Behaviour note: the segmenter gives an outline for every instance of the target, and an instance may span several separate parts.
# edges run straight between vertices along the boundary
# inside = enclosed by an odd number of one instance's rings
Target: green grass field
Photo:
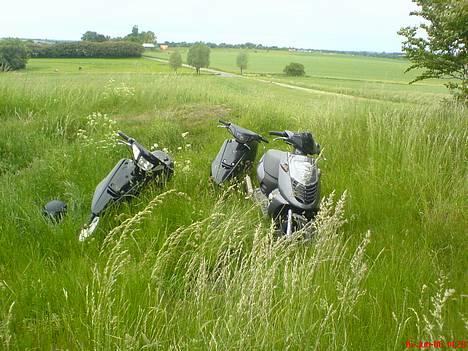
[[[34,59],[29,62],[27,71],[21,72],[27,74],[32,73],[70,74],[74,73],[79,74],[104,74],[117,73],[121,74],[128,73],[132,74],[137,73],[173,73],[172,69],[167,64],[156,62],[151,62],[147,60],[136,58],[108,59],[103,58],[101,59]],[[185,68],[180,68],[178,73],[188,73],[192,70]]]
[[[404,64],[370,59],[376,66],[367,74],[367,59],[356,59],[355,70],[335,67],[341,83],[364,79],[383,85],[378,96],[362,87],[362,98],[355,98],[359,86],[337,83],[329,91],[352,89],[342,96],[311,91],[294,90],[251,79],[188,74],[174,75],[165,65],[149,60],[30,60],[26,71],[0,74],[0,323],[1,349],[160,350],[176,349],[237,350],[405,350],[405,342],[466,340],[467,194],[467,110],[439,100],[447,94],[430,83],[407,88],[383,80],[402,81]],[[219,189],[209,182],[209,166],[227,133],[215,127],[217,119],[231,120],[265,135],[270,129],[310,130],[324,149],[321,162],[323,206],[317,221],[318,230],[312,242],[273,239],[269,220],[262,217],[260,210],[246,200],[241,185]],[[107,138],[111,129],[121,129],[147,146],[156,143],[169,149],[176,161],[176,174],[164,190],[151,186],[132,202],[119,204],[103,217],[94,239],[83,244],[76,239],[88,216],[94,188],[120,158],[128,156],[126,149],[108,142],[105,148],[94,147]],[[69,210],[63,222],[54,226],[41,216],[41,206],[55,197],[67,201]],[[328,68],[314,74],[328,78],[334,65],[327,61]],[[309,77],[290,82],[307,86]],[[391,74],[379,71],[386,65],[394,67]],[[267,147],[285,149],[285,145],[271,142]],[[417,100],[405,101],[412,94],[419,96]],[[98,112],[91,123],[86,117]],[[103,114],[116,122],[111,125]],[[213,52],[213,66],[218,67]]]

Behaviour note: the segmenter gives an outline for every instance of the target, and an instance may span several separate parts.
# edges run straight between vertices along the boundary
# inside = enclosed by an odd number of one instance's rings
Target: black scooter
[[[105,178],[100,182],[96,188],[93,198],[91,208],[91,215],[88,224],[84,226],[79,235],[79,240],[83,241],[93,234],[98,224],[101,215],[106,208],[111,204],[121,200],[130,198],[138,194],[143,186],[149,181],[156,180],[162,184],[172,176],[174,169],[174,163],[170,156],[165,152],[158,150],[151,152],[149,151],[134,139],[119,131],[117,134],[121,137],[119,143],[125,145],[131,149],[132,153],[132,159],[121,159]]]
[[[269,143],[268,141],[260,135],[247,129],[241,127],[232,123],[219,120],[220,125],[217,127],[226,128],[233,135],[234,139],[226,139],[213,162],[211,166],[211,177],[214,182],[219,185],[245,171],[248,167],[252,165],[256,156],[258,145],[261,142]]]
[[[249,175],[246,176],[247,191],[262,205],[264,213],[274,219],[279,229],[288,236],[304,227],[318,213],[320,202],[320,170],[317,165],[316,159],[308,156],[320,154],[320,145],[316,143],[310,133],[296,133],[287,130],[283,132],[271,131],[270,135],[278,136],[274,140],[281,140],[293,147],[293,153],[277,150],[268,150],[262,157],[257,168],[257,177],[260,187],[254,190]]]

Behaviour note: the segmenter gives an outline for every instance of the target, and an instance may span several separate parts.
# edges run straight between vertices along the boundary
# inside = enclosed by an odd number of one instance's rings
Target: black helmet
[[[42,211],[44,216],[54,222],[58,222],[63,218],[66,213],[67,209],[67,206],[65,202],[58,200],[53,200],[49,202],[44,206]]]

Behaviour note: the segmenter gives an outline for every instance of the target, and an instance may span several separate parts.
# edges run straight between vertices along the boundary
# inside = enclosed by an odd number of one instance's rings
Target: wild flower
[[[112,97],[123,98],[133,97],[135,94],[135,88],[128,85],[124,82],[119,83],[121,84],[116,84],[115,80],[114,79],[110,79],[106,85],[104,86],[104,90],[102,94],[104,98],[108,98]]]
[[[183,168],[182,166],[181,172],[186,173],[188,173],[191,169],[191,164],[190,160],[185,160],[184,163]]]
[[[105,114],[101,114],[100,112],[94,112],[88,116],[87,115],[85,127],[77,131],[77,137],[83,145],[92,147],[96,149],[111,149],[116,146],[115,139],[115,127],[116,121]]]

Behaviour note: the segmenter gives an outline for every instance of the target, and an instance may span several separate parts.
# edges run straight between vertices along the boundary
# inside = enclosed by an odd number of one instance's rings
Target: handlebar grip
[[[276,131],[270,131],[269,134],[272,135],[283,137],[285,137],[288,135],[284,132]]]
[[[219,124],[220,123],[226,126],[230,126],[232,124],[229,122],[227,122],[223,120],[219,120]]]
[[[121,131],[117,131],[117,134],[125,140],[128,141],[130,141],[131,138],[125,134]]]

